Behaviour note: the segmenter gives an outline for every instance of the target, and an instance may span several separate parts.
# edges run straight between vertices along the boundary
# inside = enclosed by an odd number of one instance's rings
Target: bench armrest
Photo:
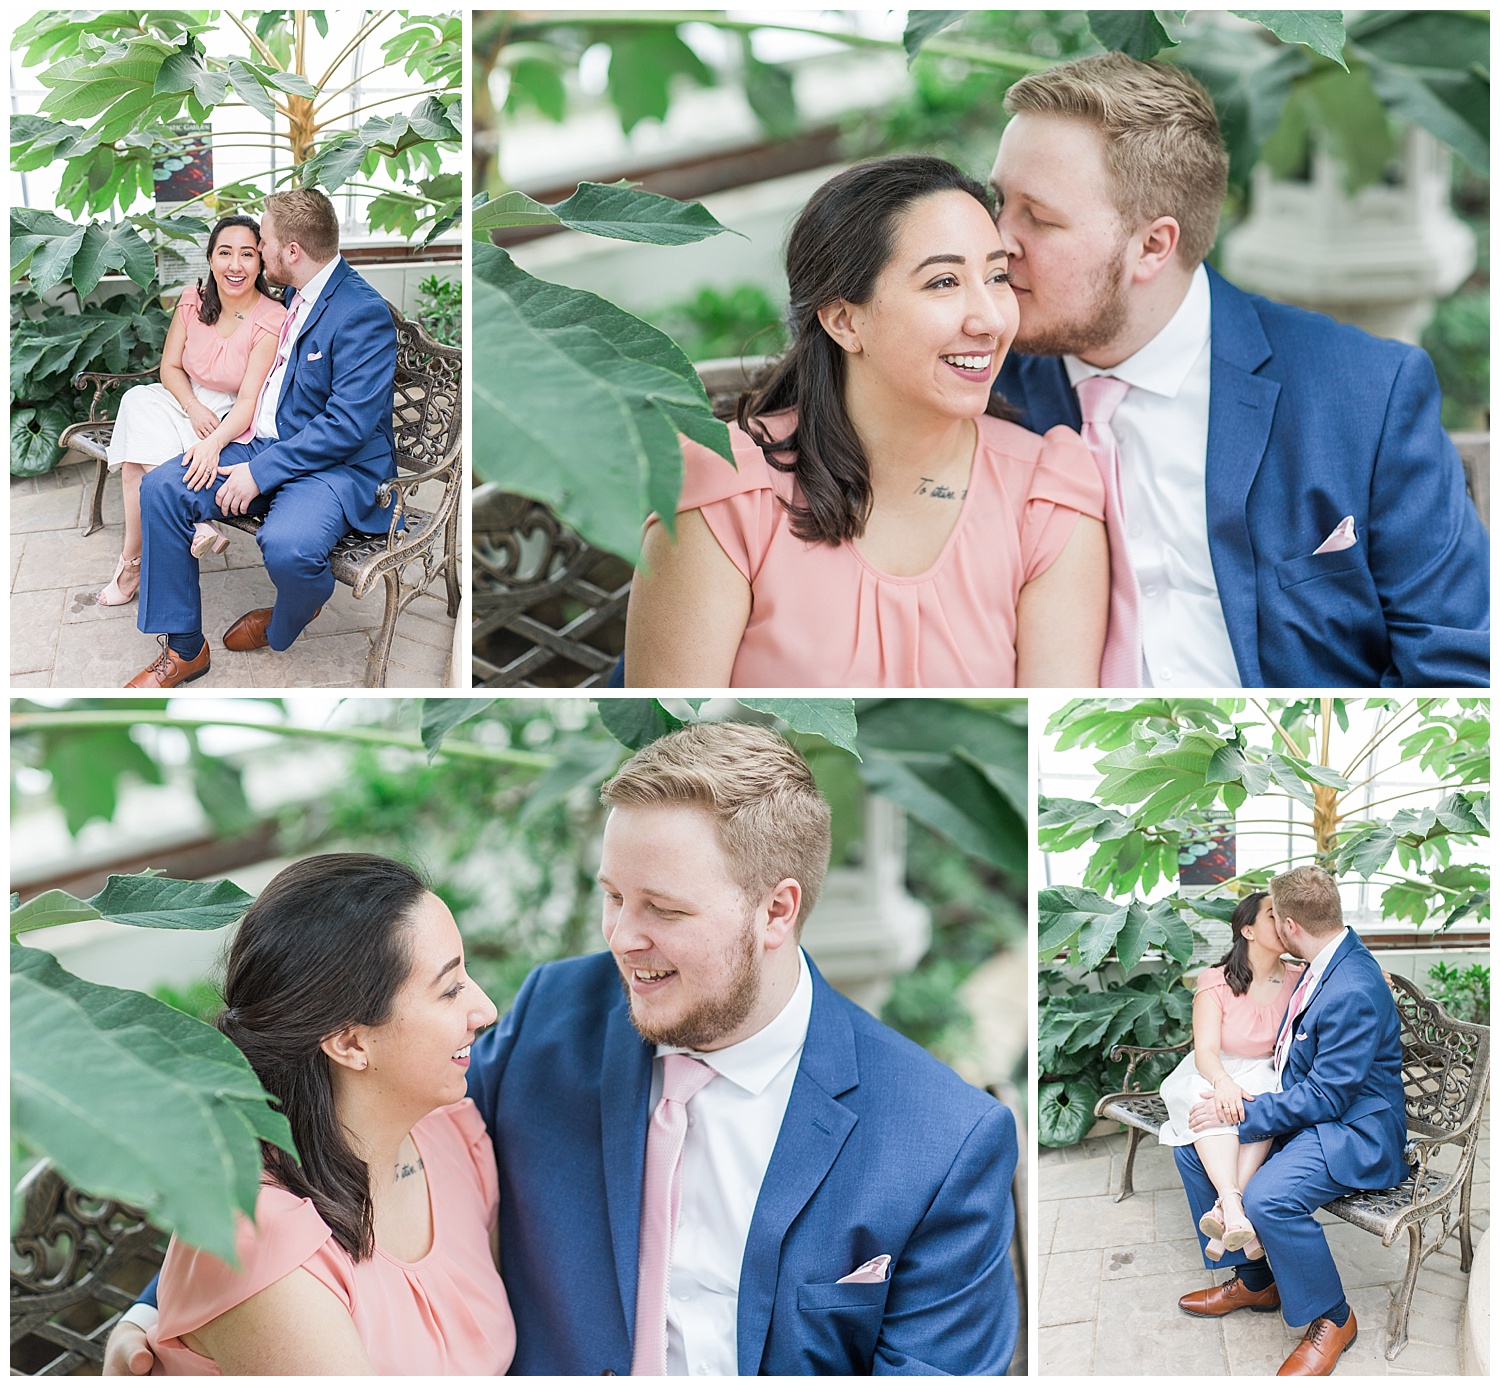
[[[1110,1052],[1110,1059],[1117,1062],[1128,1057],[1129,1060],[1124,1080],[1124,1091],[1128,1093],[1138,1092],[1139,1088],[1133,1081],[1137,1067],[1148,1058],[1166,1054],[1185,1053],[1193,1048],[1193,1040],[1188,1040],[1172,1046],[1148,1047],[1125,1045],[1115,1045]]]
[[[154,380],[158,379],[159,367],[144,371],[128,373],[83,372],[74,377],[74,387],[81,391],[93,388],[87,423],[97,423],[105,421],[103,416],[98,412],[104,395],[109,389],[132,382]]]

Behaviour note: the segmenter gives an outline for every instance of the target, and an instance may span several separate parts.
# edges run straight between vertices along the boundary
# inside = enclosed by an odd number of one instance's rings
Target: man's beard
[[[1090,299],[1086,317],[1039,329],[1033,334],[1028,334],[1023,320],[1012,345],[1013,350],[1036,356],[1084,356],[1108,345],[1117,338],[1125,326],[1127,315],[1127,294],[1122,269],[1123,240],[1095,273],[1090,288]]]
[[[760,997],[762,979],[758,959],[759,952],[753,922],[747,919],[731,960],[731,973],[723,989],[715,995],[704,997],[689,1011],[670,1024],[659,1024],[640,1013],[626,975],[622,972],[621,980],[629,1002],[632,1023],[645,1041],[653,1044],[701,1051],[709,1048],[740,1027],[751,1013]]]

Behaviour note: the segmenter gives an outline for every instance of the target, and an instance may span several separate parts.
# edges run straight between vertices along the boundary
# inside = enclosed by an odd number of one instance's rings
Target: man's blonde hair
[[[1343,927],[1341,900],[1336,880],[1322,867],[1307,865],[1294,868],[1273,878],[1268,886],[1277,915],[1292,919],[1308,933],[1318,937],[1326,937]]]
[[[1003,103],[1012,114],[1028,113],[1081,119],[1094,125],[1103,137],[1105,163],[1112,179],[1111,200],[1129,231],[1162,216],[1174,217],[1180,226],[1179,253],[1187,266],[1194,267],[1204,259],[1217,236],[1218,220],[1227,189],[1228,164],[1213,104],[1203,86],[1176,66],[1159,62],[1144,62],[1113,52],[1075,60],[1026,76],[1009,88]]]
[[[689,804],[706,810],[715,821],[737,883],[750,896],[757,899],[785,878],[796,879],[803,888],[796,933],[818,899],[831,853],[831,812],[805,761],[785,739],[768,728],[737,722],[713,722],[688,725],[641,748],[600,790],[601,801],[610,807]]]
[[[265,203],[265,211],[276,218],[274,227],[278,240],[285,244],[295,242],[315,261],[328,261],[339,253],[339,231],[337,213],[328,197],[314,188],[299,188],[269,194]]]

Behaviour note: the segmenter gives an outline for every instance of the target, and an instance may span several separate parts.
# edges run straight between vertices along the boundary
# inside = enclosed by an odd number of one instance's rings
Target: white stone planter
[[[866,800],[865,862],[860,866],[831,869],[818,903],[804,926],[803,943],[829,983],[874,1014],[890,994],[894,977],[911,970],[928,950],[932,925],[928,909],[906,892],[904,883],[905,819],[901,809],[888,801],[871,795]]]
[[[1452,154],[1423,130],[1411,126],[1403,139],[1400,183],[1371,185],[1350,196],[1344,191],[1342,166],[1315,144],[1309,180],[1278,180],[1262,165],[1253,172],[1250,216],[1227,236],[1223,249],[1224,272],[1239,286],[1281,301],[1324,312],[1381,336],[1417,343],[1437,299],[1453,292],[1469,275],[1475,264],[1474,234],[1449,209]]]

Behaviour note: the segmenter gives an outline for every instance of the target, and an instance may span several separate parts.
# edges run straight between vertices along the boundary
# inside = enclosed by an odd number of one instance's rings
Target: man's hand
[[[1220,1114],[1220,1104],[1216,1098],[1208,1097],[1196,1103],[1189,1109],[1188,1122],[1190,1130],[1196,1133],[1207,1129],[1232,1123],[1226,1121]],[[1242,1095],[1242,1102],[1253,1102],[1254,1095],[1246,1093]]]
[[[145,1331],[136,1323],[126,1322],[116,1326],[107,1339],[103,1375],[149,1375],[155,1360],[147,1342]]]
[[[218,467],[219,474],[227,478],[216,493],[216,501],[222,512],[227,515],[244,514],[250,503],[261,494],[260,490],[253,477],[248,462]]]

